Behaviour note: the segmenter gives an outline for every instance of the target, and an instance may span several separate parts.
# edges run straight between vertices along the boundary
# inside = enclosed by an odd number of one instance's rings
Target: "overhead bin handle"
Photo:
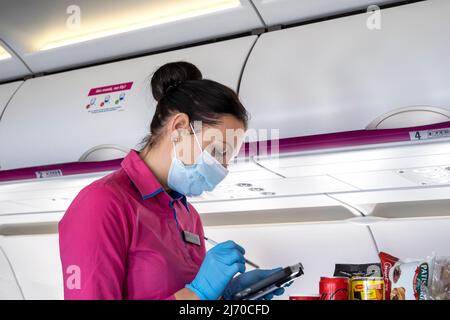
[[[130,148],[123,147],[118,145],[108,144],[102,144],[104,145],[99,145],[92,148],[83,153],[81,157],[79,158],[79,162],[105,161],[123,158],[127,155],[130,150]]]
[[[387,220],[387,218],[375,216],[365,216],[363,217],[354,217],[344,220],[347,222],[359,225],[368,226],[378,223],[383,222]]]
[[[422,126],[450,121],[450,109],[428,106],[410,106],[408,107],[398,108],[382,115],[373,120],[366,128],[367,130],[391,129],[395,129],[407,127],[413,125]]]

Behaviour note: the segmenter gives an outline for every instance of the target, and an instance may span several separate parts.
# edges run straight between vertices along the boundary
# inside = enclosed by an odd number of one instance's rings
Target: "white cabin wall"
[[[19,287],[15,279],[14,270],[11,265],[8,257],[2,245],[3,240],[4,236],[0,236],[0,300],[19,300],[23,298]]]
[[[442,218],[435,218],[387,221],[372,225],[371,227],[380,250],[391,254],[400,258],[423,258],[430,256],[434,253],[439,256],[450,256],[450,217],[440,217]],[[450,208],[446,213],[450,216]]]
[[[377,251],[371,238],[368,229],[364,226],[343,222],[333,223],[280,225],[240,227],[205,227],[205,235],[219,242],[233,240],[245,248],[247,258],[265,268],[285,267],[299,262],[303,264],[305,274],[287,289],[286,294],[282,299],[287,299],[289,294],[299,294],[303,295],[318,294],[320,276],[333,276],[335,263],[369,263],[378,261]]]
[[[42,235],[28,235],[6,236],[0,238],[0,245],[8,257],[12,265],[22,291],[26,300],[47,299],[63,299],[63,278],[59,253],[58,234],[44,234]],[[3,267],[4,263],[0,257],[0,279],[8,275],[8,284],[13,291],[7,294],[16,300],[21,298],[17,293],[17,287],[11,278],[10,273],[1,271],[5,270]]]

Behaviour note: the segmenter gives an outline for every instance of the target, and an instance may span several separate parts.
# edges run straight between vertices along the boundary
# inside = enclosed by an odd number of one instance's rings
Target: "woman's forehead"
[[[204,129],[203,136],[204,140],[221,142],[228,143],[238,143],[244,139],[245,134],[245,130],[242,128],[223,128],[213,127],[209,127]]]

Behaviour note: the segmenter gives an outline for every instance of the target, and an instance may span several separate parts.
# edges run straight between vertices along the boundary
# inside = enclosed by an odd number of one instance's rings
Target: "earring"
[[[180,137],[179,134],[175,135],[174,133],[171,138],[171,141],[174,142],[178,142],[180,141]]]

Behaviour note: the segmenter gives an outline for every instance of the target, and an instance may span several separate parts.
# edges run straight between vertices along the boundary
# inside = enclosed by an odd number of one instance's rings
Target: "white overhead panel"
[[[217,187],[213,192],[206,193],[202,196],[194,198],[192,200],[228,200],[248,198],[259,198],[269,196],[279,196],[306,195],[319,193],[345,191],[358,190],[322,173],[314,175],[310,175],[287,177],[282,177],[272,172],[253,164],[253,168],[248,165],[243,169],[241,164],[237,164],[231,167],[230,174]]]
[[[18,226],[22,226],[27,225],[27,226],[42,225],[51,225],[55,226],[61,220],[68,205],[67,205],[63,211],[57,212],[50,212],[40,213],[39,211],[28,213],[19,212],[15,214],[0,215],[0,225],[2,225],[3,229],[9,230]]]
[[[153,99],[150,88],[151,75],[160,66],[168,62],[183,60],[196,64],[202,72],[205,78],[211,78],[236,90],[245,59],[257,36],[250,36],[233,40],[221,42],[139,58],[83,69],[36,78],[26,81],[20,91],[14,96],[0,123],[0,164],[3,170],[7,169],[29,167],[40,165],[73,162],[86,159],[86,155],[97,147],[102,149],[101,155],[121,155],[117,151],[136,147],[148,132],[156,103]],[[114,152],[105,152],[105,145],[112,147]],[[99,160],[98,153],[87,158]],[[228,67],[222,68],[225,60]]]
[[[308,208],[318,208],[340,206],[343,202],[357,207],[369,204],[450,199],[450,144],[447,139],[430,142],[389,144],[355,149],[331,150],[320,152],[302,152],[270,157],[257,157],[252,161],[237,162],[230,165],[230,174],[214,191],[189,199],[201,214],[232,213],[248,211],[267,211],[281,209]],[[82,187],[108,173],[100,172],[96,174],[80,174],[57,177],[7,182],[0,185],[0,215],[8,215],[24,213],[55,212],[63,212]],[[342,216],[336,215],[336,220],[341,220]]]
[[[300,22],[333,15],[340,14],[356,10],[365,9],[372,5],[381,5],[399,2],[401,0],[346,0],[342,1],[330,0],[253,0],[254,3],[267,25],[286,24],[296,22]]]
[[[24,82],[21,81],[0,85],[0,122],[1,120],[1,116],[4,111],[5,108],[16,91],[21,85]],[[1,165],[0,168],[1,170]]]
[[[23,293],[26,300],[42,299],[46,300],[63,299],[63,277],[59,253],[58,234],[50,234],[48,235],[8,236],[2,238],[0,243],[8,257],[12,265]]]
[[[326,207],[337,206],[341,204],[323,194],[319,194],[317,195],[304,195],[306,196],[296,195],[281,197],[262,196],[258,198],[253,197],[230,200],[201,201],[193,199],[191,201],[200,214],[211,214],[232,212],[255,211],[263,211],[301,208]],[[335,216],[336,220],[340,220],[343,216]],[[313,219],[307,219],[310,221]]]
[[[369,191],[351,192],[347,192],[335,194],[331,196],[353,206],[357,207],[361,205],[387,203],[389,203],[419,201],[430,201],[446,199],[450,199],[450,186],[447,185],[443,186],[421,187],[373,190]],[[427,216],[426,211],[422,215]]]
[[[185,1],[171,0],[131,0],[127,1],[113,0],[87,1],[83,0],[72,3],[61,1],[44,0],[30,2],[24,7],[21,1],[3,3],[0,13],[0,37],[13,47],[34,72],[45,72],[143,53],[249,31],[262,26],[260,19],[248,0],[189,0]]]
[[[205,228],[205,235],[216,241],[220,242],[232,239],[245,248],[246,252],[246,258],[258,264],[263,268],[269,269],[291,265],[299,262],[303,264],[305,274],[287,289],[285,298],[291,294],[299,294],[303,295],[318,294],[320,276],[333,276],[334,269],[336,263],[369,263],[378,262],[377,252],[366,227],[347,223],[331,223],[316,225],[268,226],[233,228]]]
[[[441,218],[439,219],[430,219],[402,220],[386,221],[372,225],[371,229],[377,242],[380,251],[384,251],[402,259],[411,258],[426,258],[434,253],[439,256],[450,256],[450,250],[449,244],[450,240],[450,218]]]
[[[29,181],[24,180],[20,182],[0,184],[0,217],[3,219],[2,215],[25,214],[47,212],[60,212],[65,211],[80,190],[85,186],[100,178],[108,172],[89,175],[79,175],[75,177],[70,176],[45,179],[36,179]],[[29,223],[36,222],[32,220],[34,215],[30,215],[28,220],[22,220]],[[0,223],[13,223],[16,221],[8,220],[0,220]]]
[[[412,200],[413,201],[379,203],[374,206],[372,211],[369,215],[372,217],[379,217],[387,219],[395,219],[399,220],[423,218],[430,219],[430,218],[439,219],[443,217],[450,217],[450,199],[442,200],[438,200],[420,201],[420,197]]]
[[[264,210],[338,206],[340,204],[322,193],[331,192],[357,191],[357,189],[326,175],[285,179],[254,164],[247,163],[230,165],[230,175],[212,192],[206,193],[201,196],[189,199],[201,214]],[[110,172],[101,172],[97,174],[84,174],[51,178],[6,182],[0,185],[0,224],[29,223],[35,223],[34,217],[44,212],[49,213],[57,213],[65,211],[78,192],[85,186]],[[40,220],[50,222],[58,221],[60,215],[40,216]],[[336,219],[341,219],[343,215],[336,215]],[[308,221],[313,220],[309,216]],[[324,220],[330,220],[329,216]]]
[[[19,286],[16,281],[14,273],[14,270],[13,270],[7,255],[2,247],[2,237],[0,237],[0,300],[18,300],[23,299]]]
[[[311,196],[268,199],[262,199],[258,202],[249,200],[234,201],[234,203],[227,202],[219,205],[223,208],[214,212],[204,213],[205,203],[194,203],[195,207],[201,214],[203,225],[206,227],[222,228],[228,226],[233,227],[270,225],[315,224],[334,223],[339,221],[360,218],[360,214],[356,215],[349,211],[338,202],[324,195],[322,196]],[[242,205],[235,211],[230,210],[230,207],[236,209],[236,204]],[[308,201],[310,205],[308,208]],[[291,208],[286,207],[291,206]]]
[[[280,137],[292,137],[363,129],[380,116],[403,107],[418,106],[438,107],[450,110],[449,72],[450,64],[447,53],[450,49],[450,42],[446,40],[450,29],[448,14],[450,10],[450,1],[431,0],[382,10],[381,29],[370,30],[367,26],[367,13],[262,34],[250,56],[243,77],[240,93],[244,104],[252,114],[251,127],[261,129],[280,129]],[[320,1],[307,1],[311,7]],[[351,1],[328,1],[328,3],[342,3]],[[305,4],[306,0],[292,2]]]
[[[324,175],[307,176],[299,177],[285,178],[261,167],[252,162],[242,161],[230,166],[230,173],[216,188],[213,192],[207,192],[200,196],[191,198],[190,200],[201,214],[246,211],[267,210],[322,206],[334,206],[339,204],[322,194],[346,191],[356,191],[357,189],[331,177]]]
[[[202,213],[207,214],[211,213],[249,211],[318,207],[341,205],[339,201],[356,206],[380,203],[450,199],[450,142],[446,138],[437,141],[416,143],[410,142],[327,150],[255,157],[256,164],[252,170],[249,162],[245,165],[246,170],[240,171],[240,164],[230,174],[213,192],[191,199]]]
[[[327,152],[308,152],[269,157],[260,157],[256,159],[260,165],[289,179],[304,177],[325,176],[330,177],[354,187],[357,190],[363,190],[392,189],[410,187],[435,186],[444,186],[450,184],[450,143],[448,139],[431,143],[399,143],[357,148],[345,150],[331,150]]]
[[[4,43],[0,39],[0,82],[4,82],[12,79],[16,79],[30,74],[30,72],[22,62],[10,51]]]

